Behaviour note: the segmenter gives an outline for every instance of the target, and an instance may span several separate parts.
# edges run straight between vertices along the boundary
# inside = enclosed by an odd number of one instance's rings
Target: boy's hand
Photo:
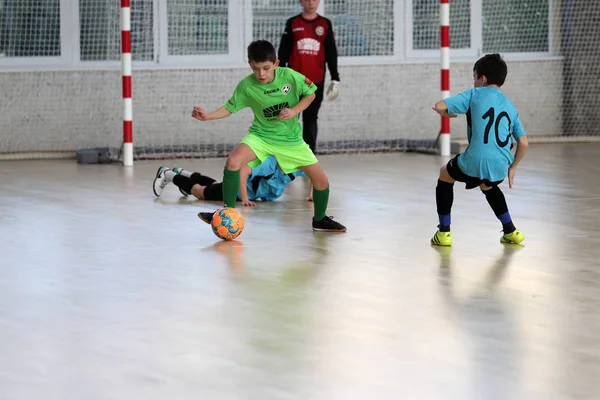
[[[287,108],[286,108],[282,110],[277,118],[279,119],[277,120],[287,120],[292,118],[296,116],[298,114],[291,109]]]
[[[247,207],[255,207],[256,205],[257,204],[249,200],[242,200],[242,206]]]
[[[313,200],[313,187],[311,183],[309,192],[305,200],[308,202],[312,202]]]
[[[516,173],[516,167],[510,166],[508,172],[509,189],[510,188],[512,188],[514,180]]]
[[[208,113],[202,108],[198,106],[195,106],[192,112],[192,117],[198,120],[203,121],[207,121],[208,119]]]

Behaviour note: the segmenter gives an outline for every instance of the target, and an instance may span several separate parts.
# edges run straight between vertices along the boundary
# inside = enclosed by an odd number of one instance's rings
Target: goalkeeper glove
[[[335,100],[337,97],[339,93],[339,81],[331,81],[331,82],[327,89],[326,94],[328,96],[329,100]]]

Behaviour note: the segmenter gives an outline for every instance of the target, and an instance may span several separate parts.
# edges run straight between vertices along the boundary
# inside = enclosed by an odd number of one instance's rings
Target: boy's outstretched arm
[[[192,117],[198,120],[203,121],[207,121],[220,119],[225,118],[233,114],[223,106],[216,110],[211,112],[207,112],[202,108],[198,106],[195,106],[192,112]]]
[[[457,117],[457,114],[449,114],[447,105],[444,100],[440,100],[434,105],[433,110],[435,111],[442,116],[446,117],[453,118]]]
[[[301,101],[295,106],[291,109],[287,108],[281,111],[278,117],[279,120],[285,120],[290,119],[299,114],[307,108],[312,102],[315,98],[317,96],[313,93],[304,97],[303,97]]]
[[[248,176],[252,173],[252,169],[248,165],[244,165],[240,171],[240,196],[243,206],[248,206],[253,207],[257,204],[248,199],[247,186],[247,180]]]
[[[513,188],[512,187],[516,173],[516,169],[518,164],[522,160],[526,153],[528,148],[528,141],[527,136],[520,136],[517,140],[518,145],[516,151],[514,160],[510,167],[508,172],[509,188]]]

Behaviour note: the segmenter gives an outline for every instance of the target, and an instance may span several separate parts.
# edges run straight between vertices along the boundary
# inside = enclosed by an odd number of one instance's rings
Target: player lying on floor
[[[274,156],[270,156],[261,165],[253,169],[246,165],[240,170],[240,186],[237,198],[245,206],[256,206],[255,200],[273,201],[281,197],[287,187],[297,176],[306,176],[301,170],[285,175],[281,170]],[[158,170],[153,183],[154,194],[159,197],[168,183],[173,182],[184,196],[193,195],[199,199],[215,201],[223,201],[222,182],[218,182],[214,179],[197,172],[192,172],[179,168],[171,169],[161,166]],[[306,200],[311,200],[311,192]]]

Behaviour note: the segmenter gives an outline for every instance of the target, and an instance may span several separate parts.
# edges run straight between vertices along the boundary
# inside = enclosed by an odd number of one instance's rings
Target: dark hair
[[[277,61],[277,56],[276,51],[274,47],[269,41],[263,40],[259,40],[251,42],[247,49],[248,57],[249,61],[257,62],[261,62],[270,61],[274,63]]]
[[[505,62],[499,54],[487,54],[476,62],[473,69],[477,77],[487,76],[487,84],[491,84],[501,86],[504,84],[507,74],[507,66]]]

